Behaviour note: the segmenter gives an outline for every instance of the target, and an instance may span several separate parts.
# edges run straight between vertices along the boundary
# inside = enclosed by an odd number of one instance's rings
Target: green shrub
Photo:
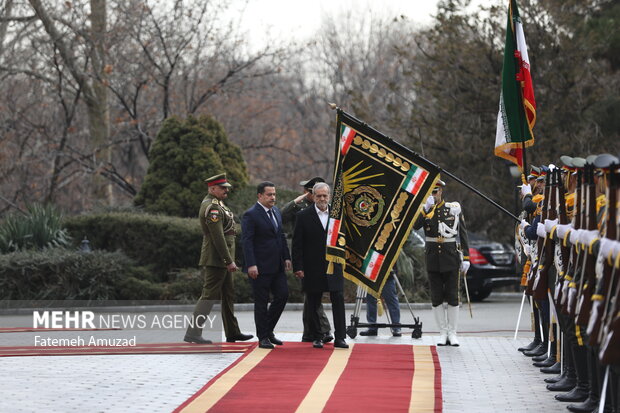
[[[35,250],[21,251],[0,255],[0,284],[1,298],[5,300],[108,300],[124,298],[119,296],[117,288],[125,275],[131,271],[132,260],[120,252],[109,252],[97,251],[90,253],[84,253],[58,248],[52,248],[41,251]]]
[[[65,247],[69,245],[71,240],[67,232],[62,226],[62,215],[58,209],[52,205],[33,204],[28,206],[26,215],[14,213],[8,215],[0,225],[0,252],[8,252],[26,249],[38,248]]]
[[[243,187],[248,181],[248,173],[239,147],[230,142],[222,125],[209,116],[194,117],[190,116],[186,120],[173,117],[166,120],[158,134],[149,155],[150,162],[147,174],[138,194],[134,200],[135,205],[142,206],[150,212],[186,217],[197,217],[200,203],[207,191],[204,179],[226,171],[228,180],[236,187]]]
[[[170,272],[181,268],[196,267],[199,261],[202,238],[202,232],[197,219],[182,218],[158,215],[131,213],[104,213],[98,214],[74,216],[66,218],[65,225],[71,235],[77,239],[88,238],[93,249],[103,249],[109,251],[121,250],[139,264],[148,268],[156,277],[152,281],[166,281]]]

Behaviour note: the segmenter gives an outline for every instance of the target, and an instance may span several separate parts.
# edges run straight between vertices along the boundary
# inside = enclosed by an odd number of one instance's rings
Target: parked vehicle
[[[488,297],[495,288],[503,286],[519,285],[521,277],[517,270],[517,265],[515,252],[513,248],[507,245],[487,240],[473,233],[469,233],[469,256],[471,265],[466,277],[471,301],[481,301]]]

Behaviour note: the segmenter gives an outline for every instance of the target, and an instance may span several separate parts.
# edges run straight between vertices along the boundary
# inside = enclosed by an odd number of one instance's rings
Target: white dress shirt
[[[324,229],[326,230],[329,217],[329,211],[327,208],[325,211],[321,211],[315,204],[314,206],[320,220]]]

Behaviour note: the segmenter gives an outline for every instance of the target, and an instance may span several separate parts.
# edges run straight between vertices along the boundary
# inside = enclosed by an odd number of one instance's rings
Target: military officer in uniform
[[[294,228],[297,211],[298,212],[305,209],[310,206],[314,205],[313,188],[316,183],[325,183],[324,179],[320,177],[315,177],[309,180],[299,182],[304,189],[304,193],[284,205],[281,212],[283,223],[286,225],[291,223]],[[323,334],[323,342],[328,343],[334,339],[330,332],[331,328],[329,321],[324,311],[322,303],[319,303],[316,311],[319,318],[321,330]],[[302,336],[302,342],[313,342],[313,336],[310,331],[310,323],[313,317],[305,300],[304,304],[302,316],[304,328]]]
[[[234,262],[235,250],[235,225],[233,213],[223,202],[228,196],[229,189],[233,186],[226,180],[226,174],[219,174],[206,179],[208,187],[208,195],[203,199],[199,212],[199,218],[203,233],[203,239],[199,264],[204,280],[202,293],[195,307],[193,315],[193,323],[188,328],[183,341],[201,344],[210,344],[212,341],[202,338],[202,329],[215,302],[221,299],[221,313],[227,342],[245,341],[250,339],[254,336],[241,333],[234,312],[234,298],[233,273],[239,269]]]
[[[440,332],[440,337],[437,345],[443,346],[449,344],[453,346],[460,346],[456,334],[459,311],[459,294],[458,285],[459,271],[466,273],[469,268],[469,252],[465,221],[462,214],[460,204],[456,202],[445,202],[442,197],[442,192],[445,184],[439,179],[414,226],[415,230],[424,227],[426,242],[426,262],[431,294],[432,311]],[[447,309],[442,305],[447,301]],[[456,241],[460,239],[460,248]]]

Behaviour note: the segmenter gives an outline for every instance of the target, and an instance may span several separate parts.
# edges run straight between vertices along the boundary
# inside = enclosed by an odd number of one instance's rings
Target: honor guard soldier
[[[204,281],[202,293],[194,309],[192,324],[188,328],[183,341],[201,344],[210,344],[212,341],[202,338],[202,330],[215,302],[221,299],[221,312],[227,342],[243,341],[250,340],[254,336],[241,333],[234,312],[234,297],[233,274],[238,268],[234,262],[235,252],[235,225],[233,212],[222,202],[228,197],[229,189],[233,186],[226,180],[226,174],[219,174],[206,179],[208,187],[208,195],[203,199],[199,212],[199,218],[203,233],[203,239],[199,264]]]
[[[415,230],[424,227],[426,242],[426,262],[431,293],[432,312],[440,331],[440,337],[437,345],[443,346],[449,344],[453,346],[460,346],[456,334],[459,311],[459,272],[465,274],[469,268],[469,249],[465,223],[459,202],[445,202],[442,197],[442,192],[445,185],[444,181],[438,180],[436,185],[423,208],[422,212],[414,225]],[[447,302],[447,309],[442,305]]]

